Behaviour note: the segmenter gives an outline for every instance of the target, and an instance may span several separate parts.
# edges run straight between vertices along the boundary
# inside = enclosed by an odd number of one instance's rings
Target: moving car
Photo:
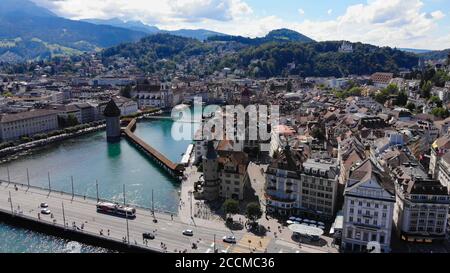
[[[42,208],[41,211],[42,214],[47,215],[51,214],[51,210],[47,208]]]
[[[189,229],[185,229],[187,230],[183,230],[182,234],[186,236],[193,236],[193,231]]]
[[[224,236],[223,238],[223,242],[229,243],[231,244],[235,244],[236,242],[236,241],[235,237],[230,235],[231,236]]]
[[[155,239],[155,235],[152,233],[143,233],[143,238],[146,239],[152,240]]]

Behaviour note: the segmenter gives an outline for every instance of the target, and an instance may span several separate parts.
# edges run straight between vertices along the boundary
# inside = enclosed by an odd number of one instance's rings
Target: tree
[[[314,138],[320,141],[324,141],[325,139],[325,133],[323,129],[318,127],[317,127],[313,129],[311,135]]]
[[[289,80],[287,83],[287,84],[286,88],[288,93],[291,92],[292,92],[292,90],[293,86],[291,81]]]
[[[132,90],[130,85],[128,85],[124,87],[120,90],[120,95],[127,98],[131,98],[131,92]]]
[[[376,94],[374,98],[375,100],[381,104],[384,104],[388,99],[390,95],[394,95],[398,93],[399,91],[399,90],[396,84],[389,84],[387,87],[377,93]]]
[[[239,213],[239,205],[238,201],[237,201],[233,199],[228,199],[223,203],[222,207],[224,212],[226,213],[227,217],[228,218],[229,218],[228,215],[233,215]]]
[[[410,112],[414,112],[415,108],[416,110],[416,105],[414,103],[410,102],[409,101],[407,105],[406,106],[406,107]]]
[[[441,107],[437,107],[439,108],[434,108],[431,112],[433,115],[439,118],[445,119],[446,118],[450,116],[450,114],[449,110]]]
[[[433,104],[434,105],[439,108],[440,108],[444,105],[443,104],[439,97],[437,96],[433,96],[429,99],[429,103]]]
[[[431,81],[427,81],[422,85],[421,90],[421,95],[422,97],[427,99],[430,98],[431,94],[431,92],[433,85]]]
[[[274,91],[275,89],[275,85],[276,84],[272,83],[270,85],[270,91]]]
[[[69,114],[66,120],[66,122],[67,126],[71,127],[74,126],[79,125],[79,121],[78,120],[73,114]]]
[[[407,96],[406,92],[403,91],[399,93],[396,100],[396,105],[401,106],[405,106],[407,104],[408,98],[408,94]]]
[[[259,219],[260,219],[262,215],[262,211],[259,204],[255,202],[251,202],[253,203],[249,203],[246,208],[246,216],[250,221],[254,223],[255,222]]]
[[[397,94],[399,91],[399,89],[397,85],[392,83],[388,85],[385,89],[387,93],[391,95],[393,94]]]

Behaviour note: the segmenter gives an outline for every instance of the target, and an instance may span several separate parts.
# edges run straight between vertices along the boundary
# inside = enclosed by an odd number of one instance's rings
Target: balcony
[[[280,197],[266,193],[265,195],[266,199],[279,202],[292,204],[295,203],[296,199],[290,198],[289,197],[285,198]]]

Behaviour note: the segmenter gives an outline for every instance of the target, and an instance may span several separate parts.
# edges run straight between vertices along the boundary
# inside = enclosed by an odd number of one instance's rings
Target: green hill
[[[292,74],[304,76],[346,76],[351,74],[360,75],[365,75],[377,72],[397,72],[402,68],[410,69],[417,65],[418,57],[414,54],[386,47],[380,47],[359,43],[353,44],[354,53],[342,53],[338,51],[342,42],[314,42],[310,43],[298,42],[270,42],[256,46],[247,46],[235,52],[231,52],[223,56],[216,51],[216,45],[225,43],[214,41],[200,42],[196,40],[165,34],[158,34],[147,37],[136,43],[123,44],[103,51],[104,60],[108,61],[118,57],[130,58],[142,69],[147,72],[154,72],[161,68],[160,61],[164,60],[165,64],[181,64],[188,58],[194,56],[201,58],[208,56],[209,65],[209,71],[220,70],[226,67],[245,71],[249,76],[260,77],[268,77]],[[194,71],[202,65],[198,63],[199,67],[191,67]]]
[[[343,53],[339,52],[339,47],[343,42],[326,42],[308,43],[290,42],[288,43],[270,43],[259,46],[246,48],[237,54],[222,59],[218,66],[219,67],[241,68],[247,71],[249,75],[257,77],[266,77],[289,74],[305,76],[334,76],[338,77],[345,76],[352,74],[359,75],[366,75],[378,72],[397,72],[402,68],[412,69],[418,62],[418,58],[416,55],[387,47],[380,47],[359,43],[353,44],[353,53]],[[288,68],[288,64],[293,64],[296,66]]]
[[[264,37],[252,38],[240,36],[228,36],[218,35],[209,37],[207,41],[228,42],[235,42],[240,43],[246,45],[255,46],[260,45],[271,42],[299,42],[306,43],[315,42],[314,40],[302,34],[292,30],[286,29],[277,29],[279,30],[274,30],[270,32]]]

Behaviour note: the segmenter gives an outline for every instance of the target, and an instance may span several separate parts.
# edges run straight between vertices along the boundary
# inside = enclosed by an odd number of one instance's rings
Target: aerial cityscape
[[[444,1],[418,0],[332,1],[288,1],[276,4],[253,0],[170,1],[0,0],[0,253],[123,253],[130,252],[187,254],[202,253],[227,255],[233,253],[273,254],[294,253],[450,253],[450,58],[450,5]],[[183,256],[183,267],[193,266]],[[264,266],[272,267],[270,260],[264,260]]]

